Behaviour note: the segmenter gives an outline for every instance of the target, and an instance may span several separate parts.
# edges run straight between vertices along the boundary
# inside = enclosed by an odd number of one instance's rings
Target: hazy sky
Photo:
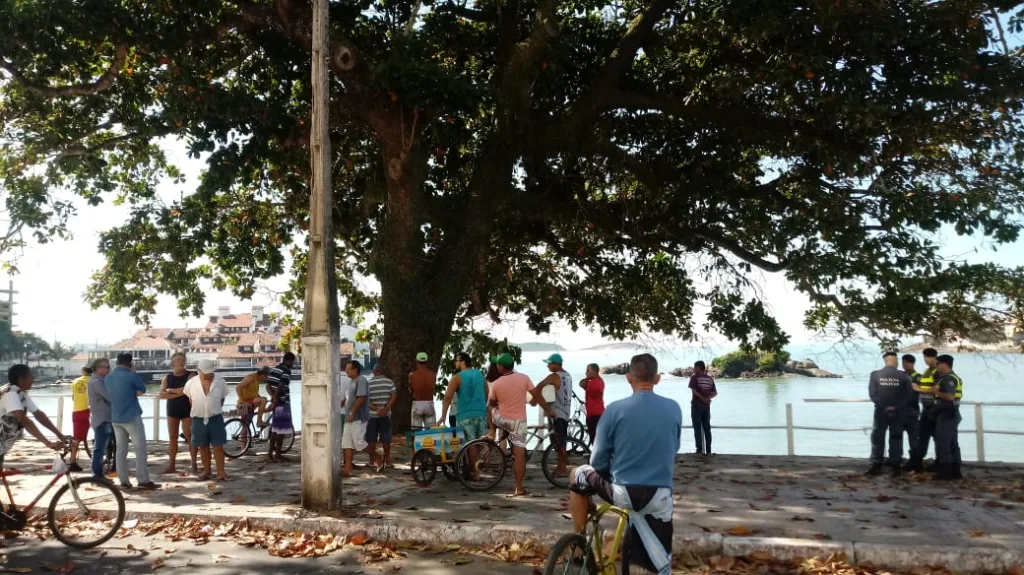
[[[113,343],[130,335],[138,328],[127,313],[104,308],[92,311],[83,301],[83,295],[93,273],[102,268],[104,261],[97,248],[99,232],[116,225],[127,212],[127,207],[117,207],[108,203],[98,207],[83,206],[69,224],[75,239],[27,246],[18,262],[21,273],[13,277],[17,291],[15,329],[34,332],[48,340],[57,339],[66,343]],[[792,335],[794,343],[806,342],[815,336],[802,328],[803,313],[809,305],[807,298],[791,289],[780,275],[764,275],[762,283],[763,290],[783,326]],[[1024,242],[1003,247],[998,254],[973,238],[959,238],[951,234],[945,249],[947,256],[961,255],[973,261],[992,261],[1011,266],[1024,265]],[[601,343],[600,335],[590,332],[573,333],[568,327],[557,327],[551,335],[534,336],[522,322],[509,321],[496,328],[495,335],[506,336],[515,341],[555,341],[569,349]],[[254,305],[266,305],[269,312],[276,309],[269,292],[258,293],[252,301],[243,301],[229,294],[209,289],[205,311],[209,314],[215,313],[219,305],[230,305],[234,311],[247,311]],[[191,192],[202,164],[185,156],[181,146],[171,146],[172,158],[189,176],[183,185],[167,184],[160,192],[168,198]],[[205,318],[180,318],[173,298],[161,297],[153,323],[153,327],[195,326],[205,324]],[[283,290],[287,279],[279,276],[266,284],[272,290]],[[6,285],[7,278],[0,278]]]

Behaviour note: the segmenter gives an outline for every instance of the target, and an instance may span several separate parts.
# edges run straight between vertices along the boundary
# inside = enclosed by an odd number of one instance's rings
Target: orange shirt
[[[433,401],[437,376],[436,372],[424,366],[420,366],[413,372],[409,375],[409,383],[412,389],[413,399],[416,401]]]
[[[526,421],[527,417],[526,411],[527,393],[535,388],[530,378],[525,374],[513,372],[499,378],[490,385],[490,399],[497,399],[499,414],[504,418],[511,420]]]

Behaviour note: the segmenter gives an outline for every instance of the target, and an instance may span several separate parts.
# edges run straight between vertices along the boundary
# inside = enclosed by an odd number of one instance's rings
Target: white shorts
[[[414,401],[412,406],[411,419],[411,426],[426,429],[434,427],[436,423],[436,415],[434,401]]]
[[[363,421],[346,421],[344,426],[342,438],[342,449],[353,449],[359,451],[365,450],[368,444],[365,439],[367,422]]]

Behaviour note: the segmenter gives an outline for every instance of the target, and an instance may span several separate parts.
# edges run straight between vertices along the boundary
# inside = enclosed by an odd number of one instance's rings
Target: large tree
[[[648,330],[692,337],[704,327],[759,349],[778,349],[787,338],[752,285],[757,269],[782,274],[815,304],[806,321],[810,327],[866,328],[883,338],[936,326],[952,334],[1002,318],[1022,302],[1023,271],[943,259],[940,232],[983,235],[998,245],[1018,239],[1024,202],[1022,159],[1022,54],[1002,37],[1022,2],[873,0],[340,0],[331,2],[331,127],[339,287],[350,310],[374,308],[382,315],[385,361],[401,382],[417,350],[438,356],[452,329],[475,317],[521,315],[538,332],[557,319],[622,338]],[[109,261],[89,291],[89,300],[148,317],[160,292],[176,296],[183,312],[199,313],[205,300],[200,280],[250,296],[257,281],[284,272],[285,250],[292,249],[297,291],[302,287],[309,186],[310,5],[302,0],[138,0],[21,2],[0,2],[2,86],[0,176],[14,227],[4,242],[9,249],[30,229],[44,239],[64,234],[73,192],[93,203],[116,200],[133,206],[129,220],[105,233],[100,246]],[[207,165],[198,185],[183,186],[181,199],[166,203],[156,192],[158,182],[182,176],[163,154],[166,141],[182,142]],[[361,293],[355,275],[379,279],[380,294]]]

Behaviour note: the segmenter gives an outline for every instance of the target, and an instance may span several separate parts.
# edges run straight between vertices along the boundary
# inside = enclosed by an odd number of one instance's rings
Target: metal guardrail
[[[873,427],[832,427],[802,426],[794,424],[793,403],[786,403],[786,425],[752,426],[712,425],[712,429],[749,431],[756,430],[785,430],[787,435],[787,455],[795,456],[795,431],[842,432],[869,432]],[[974,405],[975,429],[960,429],[959,434],[975,434],[977,462],[985,463],[985,447],[984,438],[986,434],[1016,436],[1024,436],[1024,431],[998,430],[984,429],[983,407],[1024,407],[1024,402],[983,402],[963,401],[961,405]],[[160,441],[161,428],[160,421],[166,418],[161,415],[161,402],[166,401],[156,396],[152,396],[153,412],[150,416],[143,415],[143,420],[153,420],[153,441]],[[58,402],[55,422],[58,426],[62,425],[66,399],[71,399],[70,395],[52,394],[33,394],[33,398],[56,398]],[[871,403],[869,399],[810,398],[802,400],[806,403]],[[543,434],[546,418],[541,411],[538,421],[539,425],[530,427]]]
[[[1018,402],[981,402],[963,401],[960,405],[973,405],[975,414],[975,429],[959,429],[959,434],[974,434],[976,442],[977,462],[985,463],[985,447],[984,438],[986,434],[999,435],[1024,436],[1024,432],[1020,431],[1000,430],[989,430],[984,428],[983,407],[1024,407],[1024,403]],[[870,431],[872,427],[857,427],[849,428],[833,427],[799,426],[794,424],[793,407],[792,403],[786,403],[786,426],[712,426],[712,429],[751,430],[785,430],[787,434],[787,453],[791,456],[795,456],[795,431],[846,432],[861,432]],[[850,399],[808,398],[803,401],[809,403],[871,403],[870,399]]]

